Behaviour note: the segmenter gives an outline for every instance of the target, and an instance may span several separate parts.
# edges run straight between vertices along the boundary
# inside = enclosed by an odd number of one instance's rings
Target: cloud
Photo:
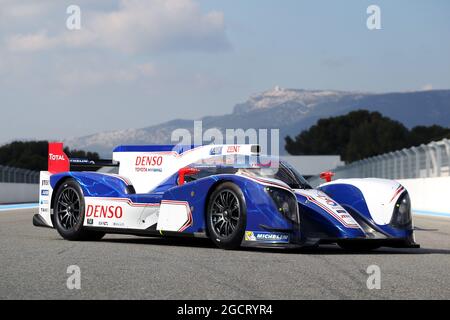
[[[11,36],[6,40],[6,44],[8,48],[12,51],[30,51],[30,52],[50,49],[57,45],[57,39],[52,38],[47,35],[46,31],[40,31],[33,34],[27,34],[23,35],[19,34]]]
[[[424,84],[426,85],[422,86],[421,90],[426,91],[433,90],[433,85],[431,84]]]
[[[225,32],[224,16],[222,12],[214,11],[203,13],[197,3],[192,0],[151,0],[147,1],[131,0],[121,0],[117,9],[104,12],[85,12],[81,5],[81,30],[65,30],[50,36],[45,30],[32,33],[15,34],[8,37],[6,41],[7,46],[10,50],[17,51],[32,52],[57,48],[100,48],[135,54],[144,53],[155,53],[171,51],[220,51],[228,49],[230,45]]]
[[[32,18],[45,12],[47,8],[47,4],[45,1],[21,3],[16,3],[18,1],[4,0],[0,2],[1,7],[2,5],[2,9],[0,12],[0,16],[3,18],[15,18],[13,19],[22,18]]]
[[[157,75],[156,68],[153,64],[148,63],[127,65],[126,66],[108,65],[106,68],[98,62],[96,63],[92,63],[82,68],[78,66],[74,67],[60,66],[59,74],[60,74],[58,81],[64,90],[69,91],[79,90],[81,88],[87,88],[107,84],[117,84],[121,85],[139,80],[152,79]]]

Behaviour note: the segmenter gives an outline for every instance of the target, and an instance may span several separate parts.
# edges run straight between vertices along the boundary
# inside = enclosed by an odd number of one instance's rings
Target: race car
[[[115,147],[111,161],[102,163],[87,159],[69,159],[64,152],[62,143],[49,143],[49,169],[40,173],[40,198],[39,213],[33,216],[33,225],[55,228],[65,240],[100,240],[107,232],[145,236],[171,237],[176,236],[210,238],[219,248],[234,249],[244,246],[293,248],[302,247],[313,247],[323,244],[337,244],[346,250],[370,250],[381,246],[396,247],[418,247],[414,240],[410,201],[407,190],[396,181],[380,179],[342,179],[331,182],[331,173],[322,174],[327,182],[314,189],[290,164],[260,154],[260,146],[251,144],[233,145],[175,146],[163,145],[140,146],[128,145]],[[71,171],[71,167],[88,167],[88,171]],[[93,166],[102,170],[92,171]]]

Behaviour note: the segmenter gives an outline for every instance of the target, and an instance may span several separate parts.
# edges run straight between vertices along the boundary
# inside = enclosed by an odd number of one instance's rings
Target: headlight
[[[391,224],[396,227],[407,228],[412,226],[411,208],[411,204],[409,196],[407,192],[405,192],[399,199],[395,205],[393,215],[391,220]]]
[[[298,224],[299,222],[299,218],[297,206],[297,201],[294,195],[284,190],[277,188],[266,187],[265,189],[266,191],[273,201],[278,211],[284,216],[291,221]]]

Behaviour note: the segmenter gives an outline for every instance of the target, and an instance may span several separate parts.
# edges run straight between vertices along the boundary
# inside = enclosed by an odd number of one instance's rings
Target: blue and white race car
[[[395,247],[418,247],[414,240],[410,201],[407,191],[396,181],[377,179],[342,179],[325,183],[314,189],[290,164],[261,156],[257,145],[209,145],[193,147],[173,146],[119,146],[114,150],[112,164],[116,172],[86,171],[70,171],[70,166],[97,165],[101,164],[80,159],[69,160],[65,154],[61,143],[50,143],[49,148],[49,169],[40,174],[40,212],[33,217],[34,225],[56,228],[62,237],[69,240],[99,240],[107,233],[116,233],[146,236],[178,236],[210,238],[219,248],[233,249],[243,246],[274,247],[297,247],[336,243],[344,249],[368,250],[382,246]]]

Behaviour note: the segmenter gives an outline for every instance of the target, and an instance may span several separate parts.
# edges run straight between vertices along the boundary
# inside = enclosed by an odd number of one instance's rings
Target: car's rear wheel
[[[85,210],[85,205],[83,193],[78,183],[72,179],[68,179],[62,183],[60,187],[56,190],[55,200],[53,208],[53,220],[55,227],[60,235],[65,239],[70,240],[100,240],[106,233],[86,230],[83,225]]]
[[[219,185],[214,191],[209,198],[207,209],[207,229],[209,236],[218,247],[224,249],[234,249],[239,248],[245,232],[246,224],[246,207],[244,195],[239,187],[233,183],[229,182],[226,182]]]

